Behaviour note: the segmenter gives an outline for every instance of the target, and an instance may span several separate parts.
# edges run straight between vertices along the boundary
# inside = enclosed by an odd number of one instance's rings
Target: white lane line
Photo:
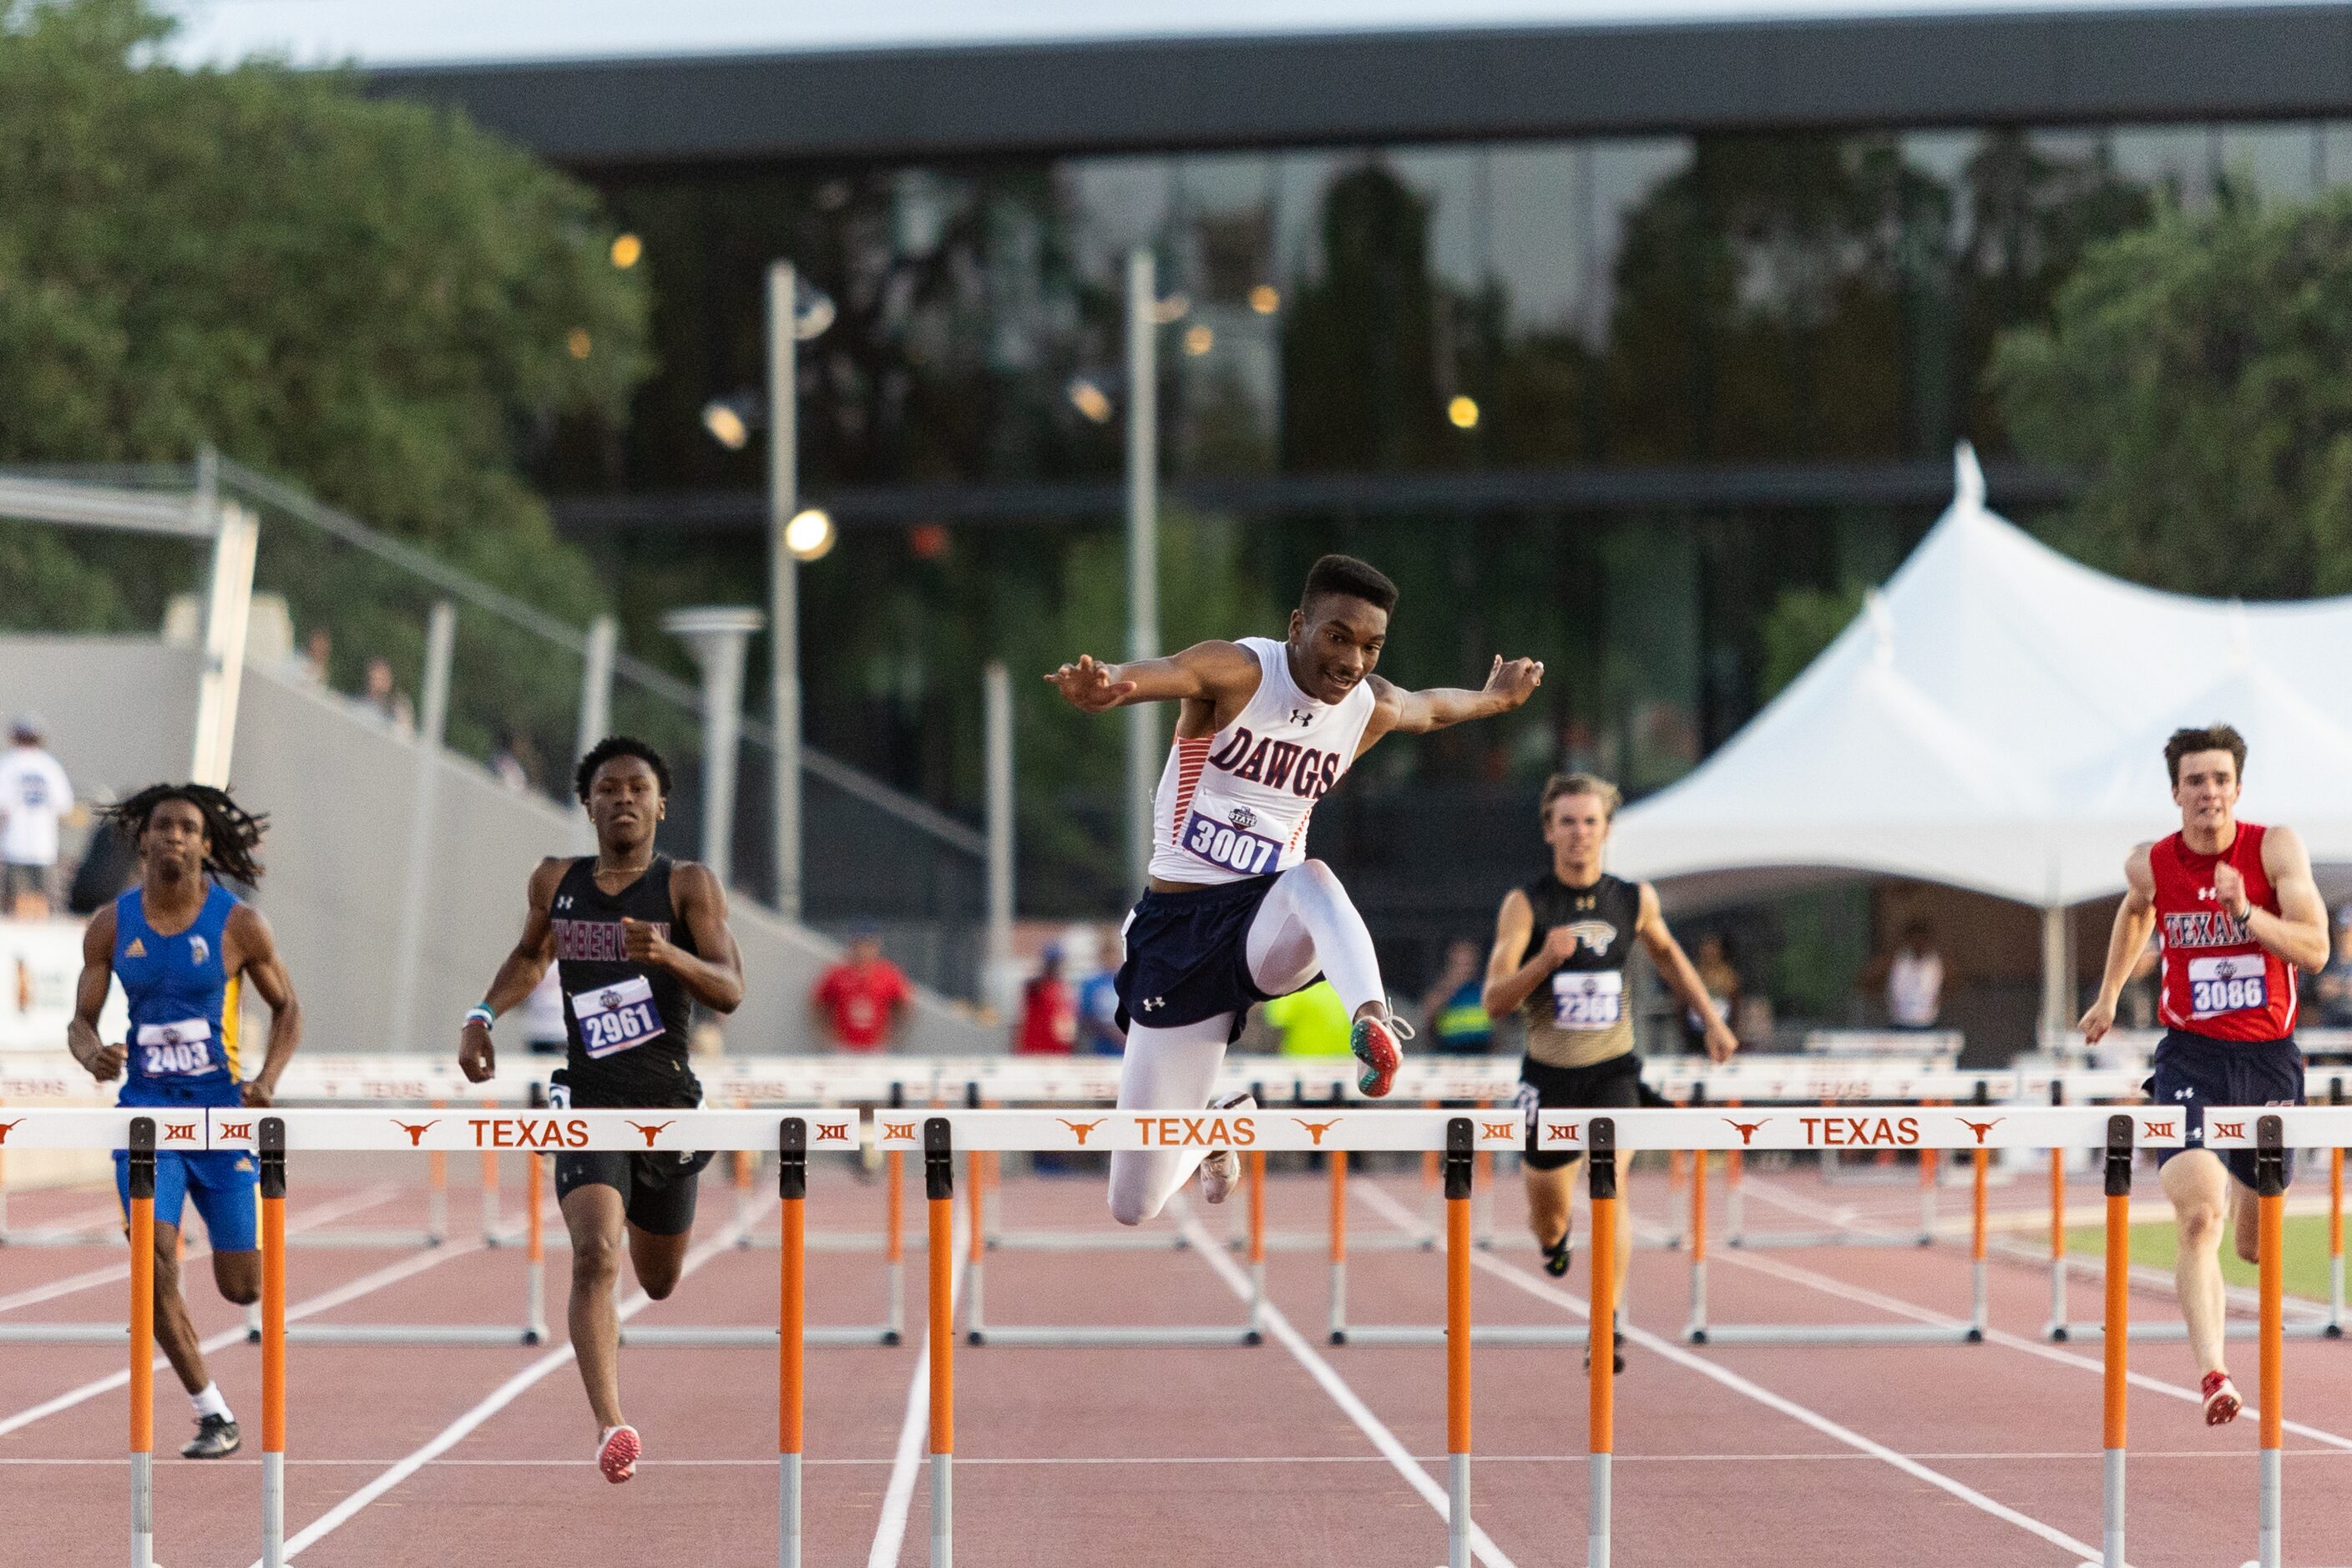
[[[2074,1562],[2101,1559],[2101,1551],[2041,1521],[2001,1503],[1959,1481],[1628,1321],[1622,1330],[1623,1339],[1814,1429],[1824,1436],[1876,1458],[1992,1516],[2075,1554]],[[1474,1249],[1473,1265],[1529,1293],[1590,1319],[1591,1308],[1583,1299]],[[1366,1199],[1391,1215],[1406,1212],[1396,1200],[1367,1184]]]
[[[125,1261],[105,1266],[0,1297],[0,1312],[5,1312],[110,1283],[128,1280],[129,1264]],[[308,1210],[289,1227],[289,1235],[323,1226],[391,1199],[399,1189],[388,1185]],[[183,1263],[194,1262],[209,1254],[208,1240],[189,1243],[183,1253]]]
[[[1958,1328],[1961,1321],[1898,1299],[1770,1258],[1738,1255],[1722,1260],[1913,1321]],[[2005,1331],[1989,1329],[1986,1342],[2104,1376],[2104,1361]],[[2126,1372],[2129,1385],[2193,1405],[2202,1405],[2200,1392],[2141,1373]],[[2282,1419],[2283,1428],[2335,1449],[2352,1452],[2352,1439],[2305,1424]],[[2260,1416],[2251,1401],[2242,1407],[2242,1415]]]
[[[1449,1500],[1446,1489],[1437,1482],[1327,1361],[1298,1332],[1285,1313],[1269,1299],[1262,1304],[1262,1327],[1292,1354],[1407,1482],[1432,1506],[1441,1520],[1449,1520]],[[1187,1214],[1181,1225],[1195,1252],[1204,1258],[1244,1303],[1251,1299],[1251,1279],[1223,1247],[1215,1244],[1198,1219]],[[1516,1568],[1512,1562],[1474,1520],[1469,1526],[1470,1543],[1475,1558],[1494,1568]]]
[[[288,1320],[290,1323],[344,1304],[425,1270],[448,1258],[480,1249],[478,1243],[455,1243],[404,1259],[288,1308]],[[48,1416],[128,1384],[128,1368],[89,1382],[0,1421],[0,1437]],[[246,1342],[247,1329],[241,1324],[199,1341],[199,1348],[207,1355]],[[168,1359],[159,1353],[153,1360],[152,1370],[163,1371],[169,1365]]]
[[[390,1467],[285,1542],[284,1560],[289,1563],[299,1553],[339,1529],[368,1505],[402,1483],[464,1438],[546,1376],[573,1359],[573,1347],[568,1342],[539,1357],[443,1429],[440,1434]],[[734,1249],[737,1240],[761,1217],[757,1210],[752,1215],[737,1217],[688,1252],[679,1271],[681,1283],[712,1257]],[[619,1303],[616,1315],[624,1322],[651,1304],[651,1299],[638,1289]],[[251,1568],[264,1568],[258,1558]]]
[[[868,1568],[898,1568],[918,1477],[922,1471],[928,1434],[929,1370],[932,1352],[926,1312],[926,1326],[909,1384],[906,1408],[867,1562]],[[951,1234],[952,1256],[956,1260],[950,1281],[950,1321],[954,1323],[954,1308],[965,1279],[968,1232],[960,1217]]]

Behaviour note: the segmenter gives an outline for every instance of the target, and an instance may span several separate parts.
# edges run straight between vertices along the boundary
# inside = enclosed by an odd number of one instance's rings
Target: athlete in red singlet
[[[2099,997],[2079,1024],[2088,1042],[2096,1043],[2113,1025],[2117,998],[2153,927],[2161,937],[2161,1017],[2168,1029],[2151,1059],[2150,1099],[2183,1110],[2188,1147],[2158,1152],[2161,1185],[2175,1205],[2179,1233],[2175,1284],[2202,1380],[2205,1417],[2213,1426],[2233,1420],[2242,1403],[2221,1361],[2225,1298],[2217,1254],[2224,1221],[2233,1221],[2239,1256],[2256,1262],[2259,1239],[2252,1153],[2231,1150],[2225,1161],[2200,1146],[2204,1107],[2302,1103],[2305,1068],[2296,1042],[2297,967],[2320,969],[2330,956],[2326,918],[2303,842],[2292,829],[2236,821],[2246,743],[2232,727],[2218,725],[2175,731],[2165,746],[2182,828],[2158,842],[2136,846],[2126,861],[2127,889],[2116,917]]]

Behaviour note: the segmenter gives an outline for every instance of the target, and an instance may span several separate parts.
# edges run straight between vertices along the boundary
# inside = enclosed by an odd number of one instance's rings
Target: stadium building
[[[1288,4],[864,9],[835,18],[659,8],[457,7],[428,27],[409,6],[221,5],[194,17],[182,48],[218,58],[265,45],[355,59],[375,90],[454,104],[597,186],[653,273],[658,368],[625,428],[552,432],[537,461],[567,532],[668,596],[755,577],[764,509],[759,441],[730,451],[706,430],[703,410],[761,384],[762,268],[787,257],[838,305],[838,321],[803,360],[803,489],[844,524],[844,548],[809,573],[810,737],[950,810],[972,812],[981,787],[972,690],[983,652],[1035,663],[1086,625],[1066,585],[1118,559],[1120,280],[1131,247],[1155,251],[1162,293],[1166,482],[1185,538],[1170,561],[1170,636],[1226,631],[1226,616],[1280,606],[1315,552],[1347,547],[1381,561],[1407,589],[1391,669],[1419,683],[1470,676],[1493,650],[1546,656],[1553,676],[1516,726],[1388,749],[1316,825],[1384,936],[1420,945],[1485,930],[1496,889],[1534,868],[1531,784],[1557,764],[1597,766],[1638,792],[1671,782],[1738,729],[1807,649],[1806,617],[1890,572],[1948,496],[1952,442],[1967,437],[1988,455],[1993,503],[2023,521],[2069,494],[2071,478],[2011,459],[1986,373],[2002,329],[2038,319],[2084,247],[2172,201],[2195,208],[2239,191],[2294,198],[2352,180],[2352,11],[2331,5],[1876,3]],[[1073,912],[1112,908],[1118,877],[1085,847],[1116,841],[1115,735],[1089,765],[1053,771],[1071,732],[1024,722],[1024,909]],[[1886,914],[1857,894],[1783,907],[1772,967],[1795,1004],[1834,1014],[1844,982]],[[975,595],[973,575],[1065,586]],[[1263,591],[1234,599],[1232,563]]]

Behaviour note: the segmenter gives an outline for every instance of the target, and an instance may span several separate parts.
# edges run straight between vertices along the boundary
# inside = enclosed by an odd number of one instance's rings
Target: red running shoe
[[[617,1484],[630,1480],[642,1450],[639,1436],[632,1426],[623,1425],[607,1429],[601,1441],[596,1459],[599,1468],[609,1482]]]
[[[1358,1017],[1350,1027],[1350,1048],[1365,1069],[1360,1074],[1359,1086],[1362,1093],[1374,1099],[1387,1096],[1402,1062],[1401,1041],[1414,1037],[1412,1027],[1400,1017]]]
[[[2216,1426],[2232,1422],[2239,1415],[2242,1403],[2242,1398],[2226,1372],[2217,1370],[2208,1373],[2202,1380],[2201,1387],[2205,1420],[2208,1425]]]

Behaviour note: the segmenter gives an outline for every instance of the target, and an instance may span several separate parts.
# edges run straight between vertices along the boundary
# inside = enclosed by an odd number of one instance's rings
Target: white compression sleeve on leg
[[[1298,988],[1319,969],[1334,986],[1352,1016],[1368,1003],[1387,1001],[1373,945],[1364,921],[1335,874],[1322,861],[1307,860],[1279,876],[1259,907],[1247,934],[1246,951],[1252,978],[1263,991],[1278,995]]]
[[[1120,1108],[1188,1110],[1207,1106],[1223,1058],[1234,1015],[1225,1012],[1190,1025],[1166,1028],[1130,1026],[1127,1039],[1118,1103]],[[1198,1166],[1206,1151],[1137,1150],[1114,1152],[1110,1161],[1109,1207],[1120,1224],[1135,1225],[1156,1215]]]

